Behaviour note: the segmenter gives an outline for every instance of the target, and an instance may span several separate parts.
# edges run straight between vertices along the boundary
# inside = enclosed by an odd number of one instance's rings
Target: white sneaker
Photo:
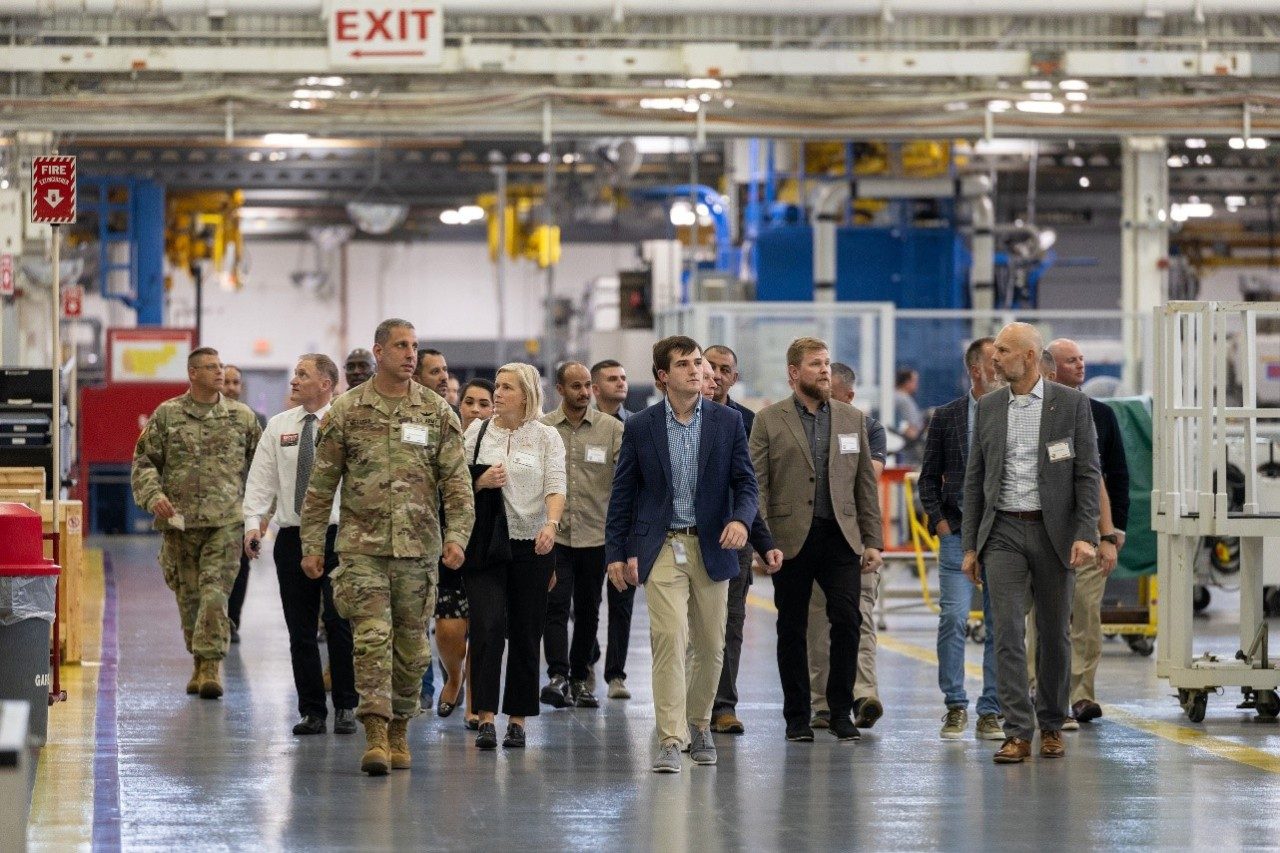
[[[611,699],[627,700],[631,698],[631,694],[626,685],[625,679],[620,677],[609,680],[608,691],[607,695]]]

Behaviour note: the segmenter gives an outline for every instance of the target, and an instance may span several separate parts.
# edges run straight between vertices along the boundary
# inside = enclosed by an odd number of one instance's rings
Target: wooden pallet
[[[36,489],[42,497],[46,493],[45,470],[40,467],[0,467],[0,490],[19,489]]]

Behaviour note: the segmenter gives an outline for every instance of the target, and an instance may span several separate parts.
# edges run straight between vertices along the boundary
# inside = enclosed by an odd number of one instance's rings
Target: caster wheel
[[[1256,691],[1254,698],[1255,708],[1259,717],[1274,719],[1280,715],[1280,694],[1273,690],[1268,689]]]
[[[1131,651],[1136,654],[1146,657],[1151,655],[1154,651],[1155,645],[1153,639],[1149,637],[1141,635],[1127,635],[1125,638]]]
[[[1193,590],[1193,611],[1197,613],[1203,611],[1208,605],[1210,601],[1210,591],[1204,586],[1200,585],[1196,585]]]
[[[1194,690],[1188,692],[1187,701],[1185,705],[1185,711],[1189,721],[1195,723],[1200,723],[1204,720],[1207,707],[1207,691]]]

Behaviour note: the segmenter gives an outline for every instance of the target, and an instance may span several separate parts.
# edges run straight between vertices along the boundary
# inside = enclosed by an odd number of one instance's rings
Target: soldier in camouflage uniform
[[[222,695],[220,664],[229,646],[228,598],[239,568],[243,521],[240,512],[245,480],[261,431],[256,415],[246,406],[221,395],[225,373],[216,349],[198,348],[188,358],[189,392],[159,404],[137,442],[132,471],[132,487],[136,504],[155,515],[155,527],[163,533],[160,560],[166,585],[175,592],[187,649],[194,657],[195,669],[185,691],[211,700]]]
[[[373,345],[378,370],[372,379],[336,399],[320,426],[314,466],[301,515],[303,569],[311,578],[322,575],[325,538],[333,496],[341,481],[341,507],[336,547],[341,563],[331,576],[335,607],[353,626],[356,688],[361,698],[357,714],[365,726],[367,745],[360,768],[371,776],[410,767],[407,721],[420,713],[420,683],[430,657],[426,627],[433,610],[439,561],[452,571],[460,568],[474,519],[474,496],[457,418],[438,394],[411,381],[417,361],[416,332],[406,320],[391,319],[379,324]],[[442,533],[440,521],[442,503],[447,526]]]

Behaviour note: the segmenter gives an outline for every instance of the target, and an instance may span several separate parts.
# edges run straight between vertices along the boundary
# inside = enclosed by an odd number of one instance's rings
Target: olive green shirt
[[[562,406],[541,418],[542,422],[557,429],[565,446],[567,491],[565,508],[556,542],[561,545],[576,548],[601,547],[605,542],[605,524],[612,486],[614,470],[623,434],[623,423],[616,418],[589,407],[577,428],[571,426]]]
[[[377,393],[371,380],[341,395],[330,407],[319,427],[315,460],[301,514],[301,534],[304,556],[322,556],[335,491],[341,486],[339,526],[335,551],[372,556],[439,558],[444,543],[452,542],[465,549],[474,521],[474,496],[457,417],[437,393],[411,381],[406,397],[389,398]],[[441,528],[442,504],[446,527]]]
[[[223,526],[242,522],[241,505],[247,473],[262,430],[254,413],[245,405],[221,395],[215,404],[200,404],[188,393],[159,404],[136,443],[131,480],[134,498],[138,506],[150,512],[157,499],[166,497],[183,520],[184,529]],[[159,530],[176,529],[171,522],[157,517],[154,527]]]

